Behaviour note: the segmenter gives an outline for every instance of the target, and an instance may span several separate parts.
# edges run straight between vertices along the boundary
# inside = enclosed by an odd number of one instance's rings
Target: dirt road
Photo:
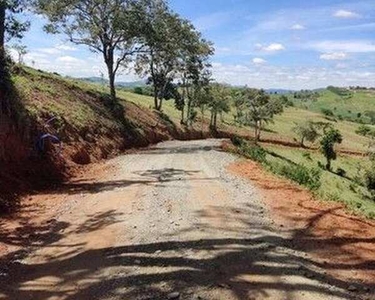
[[[255,187],[248,182],[229,174],[224,167],[238,158],[219,150],[220,140],[208,140],[189,142],[165,142],[150,150],[120,157],[108,162],[108,172],[101,178],[77,180],[46,196],[64,200],[53,207],[54,217],[43,221],[28,252],[20,252],[19,257],[0,278],[0,299],[54,299],[244,299],[357,299],[355,295],[348,292],[346,283],[336,280],[314,265],[307,254],[294,250],[288,235],[277,228],[269,218]]]

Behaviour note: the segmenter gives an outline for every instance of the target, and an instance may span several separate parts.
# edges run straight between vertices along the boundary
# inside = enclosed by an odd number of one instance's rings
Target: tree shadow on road
[[[307,252],[312,251],[327,244],[344,245],[348,243],[375,243],[375,238],[337,239],[318,240],[309,234],[303,236],[301,231],[287,232],[283,235],[275,234],[275,229],[261,223],[255,226],[252,219],[257,213],[254,207],[245,206],[240,209],[216,207],[217,212],[213,215],[201,210],[196,213],[197,219],[202,230],[207,232],[216,231],[218,238],[184,238],[184,234],[197,229],[189,228],[176,232],[174,237],[164,241],[89,250],[72,246],[69,255],[52,257],[46,262],[38,262],[31,264],[21,261],[11,271],[9,277],[1,279],[0,294],[9,299],[37,299],[42,300],[51,298],[72,300],[79,299],[166,299],[166,295],[172,291],[178,291],[183,299],[192,299],[200,294],[204,300],[207,293],[219,293],[221,298],[250,299],[273,297],[276,293],[283,299],[295,299],[297,293],[312,293],[324,299],[333,296],[345,299],[354,299],[358,296],[347,292],[348,286],[354,284],[360,294],[362,286],[358,283],[335,278],[320,270],[321,265],[300,252],[297,246],[299,240],[304,239],[306,243],[303,250]],[[373,260],[359,265],[348,260],[347,264],[326,263],[323,268],[330,270],[373,270]],[[101,215],[91,217],[81,231],[88,232],[110,225],[116,220],[116,213],[112,210],[105,218],[109,222],[100,224]],[[73,230],[69,224],[63,224],[65,231],[63,235],[52,230],[50,234],[54,237],[54,242]],[[211,218],[226,218],[222,225],[214,226]],[[47,278],[53,277],[57,282],[55,286],[49,287]],[[282,279],[286,277],[302,279],[291,282]],[[375,290],[375,283],[367,287]],[[334,285],[335,290],[324,284]],[[112,276],[107,275],[110,269]]]
[[[202,181],[208,181],[216,179],[216,178],[199,177],[193,178],[193,176],[199,175],[200,171],[196,170],[189,170],[169,168],[164,168],[162,169],[156,169],[133,172],[133,178],[118,180],[95,181],[81,180],[74,180],[60,185],[57,189],[50,191],[47,190],[40,194],[46,193],[44,194],[74,195],[79,194],[83,195],[88,194],[98,194],[102,192],[111,191],[118,189],[124,189],[135,185],[144,186],[165,187],[165,185],[172,182],[187,181],[193,181],[197,180]]]

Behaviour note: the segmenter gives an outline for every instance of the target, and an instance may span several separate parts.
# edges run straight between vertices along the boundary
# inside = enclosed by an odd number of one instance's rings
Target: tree
[[[220,84],[215,83],[211,85],[209,92],[210,93],[208,106],[209,106],[211,113],[210,127],[213,131],[217,132],[217,115],[222,113],[225,112],[229,112],[230,110],[231,95],[229,89],[226,87]]]
[[[311,143],[315,142],[319,135],[317,128],[317,127],[314,122],[310,121],[308,121],[303,123],[297,124],[293,129],[293,130],[299,138],[300,143],[301,147],[305,147],[304,142],[307,141]]]
[[[367,111],[366,110],[365,115],[370,118],[370,121],[372,125],[375,125],[375,111]]]
[[[150,1],[143,2],[142,16],[141,18],[142,26],[142,42],[145,46],[145,50],[137,55],[136,70],[140,76],[148,76],[148,83],[152,85],[154,89],[154,108],[158,110],[162,110],[162,104],[165,94],[167,86],[174,80],[176,72],[180,45],[183,38],[183,29],[185,21],[180,18],[177,14],[172,13],[163,1]]]
[[[320,142],[321,146],[321,151],[322,153],[325,157],[327,162],[326,165],[326,169],[330,171],[331,171],[331,162],[332,160],[336,160],[337,156],[336,152],[335,151],[335,145],[337,144],[341,144],[343,140],[343,138],[341,134],[338,130],[333,128],[329,128],[329,129],[325,131],[323,136]]]
[[[186,91],[187,81],[192,75],[196,81],[200,77],[195,74],[200,71],[204,60],[203,55],[211,50],[191,23],[169,10],[164,2],[156,1],[153,2],[149,0],[148,8],[144,10],[146,14],[142,17],[143,23],[143,41],[146,50],[138,55],[136,69],[138,74],[142,76],[149,76],[149,83],[151,83],[154,89],[154,106],[156,110],[161,110],[166,87],[168,83],[180,77],[182,78],[181,88],[185,90],[183,94],[184,101],[180,101],[188,105],[188,116],[190,111],[189,106],[191,103],[188,91]],[[184,113],[184,106],[181,111]]]
[[[17,38],[21,39],[24,33],[29,27],[29,22],[22,22],[17,19],[16,15],[23,11],[27,2],[22,0],[0,0],[0,113],[6,112],[9,114],[13,106],[10,102],[9,97],[4,97],[4,92],[7,92],[7,88],[9,87],[9,66],[11,63],[10,57],[6,54],[5,47],[5,43],[9,41],[13,38]]]
[[[15,44],[12,46],[12,50],[13,49],[17,52],[18,56],[18,64],[23,64],[23,59],[24,57],[27,53],[27,46],[20,44]]]
[[[26,1],[22,0],[0,0],[0,85],[2,85],[6,82],[2,81],[7,77],[6,70],[6,63],[5,42],[9,41],[12,38],[22,38],[24,33],[29,27],[29,22],[23,22],[17,19],[16,16],[18,13],[22,12],[26,5]]]
[[[245,95],[244,114],[243,118],[244,123],[248,125],[253,125],[255,129],[255,142],[258,142],[260,140],[260,136],[263,123],[268,123],[272,121],[274,116],[283,112],[283,106],[279,99],[273,99],[262,90],[248,89],[248,88],[244,91]]]
[[[201,38],[201,34],[195,31],[195,29],[190,31],[185,40],[185,44],[182,50],[182,58],[180,68],[181,79],[183,83],[184,95],[186,96],[187,112],[187,119],[192,121],[191,114],[195,114],[194,107],[200,107],[203,115],[207,103],[207,88],[211,81],[211,70],[210,72],[211,65],[209,61],[210,56],[214,53],[211,42]]]
[[[236,122],[239,123],[240,123],[242,118],[243,118],[243,111],[244,105],[246,100],[244,91],[242,90],[236,89],[232,91],[232,97],[235,109],[236,109],[236,113],[234,116]]]
[[[37,0],[37,12],[44,15],[48,18],[49,23],[45,28],[48,33],[61,33],[66,34],[71,42],[78,45],[86,45],[92,52],[100,53],[103,57],[108,73],[110,91],[113,104],[116,102],[116,95],[115,82],[116,76],[120,68],[124,66],[129,58],[139,50],[139,44],[137,44],[137,37],[139,34],[139,17],[140,13],[133,0]]]

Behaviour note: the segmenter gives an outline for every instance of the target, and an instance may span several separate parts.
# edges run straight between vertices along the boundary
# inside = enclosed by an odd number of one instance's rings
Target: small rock
[[[358,290],[357,289],[356,286],[352,285],[351,284],[348,288],[348,291],[354,292]]]
[[[155,254],[159,254],[163,252],[161,250],[157,250],[156,252],[155,250]]]
[[[134,264],[140,264],[142,262],[138,259],[137,258],[134,262],[136,263]]]
[[[174,292],[169,294],[168,293],[167,299],[176,299],[180,298],[180,293],[176,292]]]

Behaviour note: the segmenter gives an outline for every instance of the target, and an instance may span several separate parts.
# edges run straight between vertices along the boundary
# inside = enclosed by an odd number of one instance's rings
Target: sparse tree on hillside
[[[220,84],[215,83],[211,85],[210,90],[211,95],[210,95],[208,107],[210,108],[211,114],[210,126],[211,130],[216,131],[217,131],[217,118],[218,114],[220,114],[224,112],[229,112],[230,110],[231,94],[228,88]]]
[[[273,99],[262,90],[247,89],[244,91],[245,95],[245,107],[244,111],[243,122],[248,125],[253,125],[255,129],[255,142],[258,142],[260,140],[261,130],[264,123],[268,123],[272,121],[274,116],[283,112],[283,106],[279,98]]]
[[[181,89],[186,89],[188,79],[197,80],[200,78],[196,75],[202,68],[203,61],[207,52],[210,53],[211,50],[205,41],[201,39],[200,34],[189,21],[183,19],[169,10],[165,3],[156,1],[149,0],[147,8],[143,10],[146,14],[142,17],[143,27],[143,41],[145,45],[145,50],[138,55],[136,70],[142,76],[149,76],[149,81],[152,85],[154,89],[154,103],[155,109],[161,110],[165,92],[166,85],[177,78],[182,77]],[[183,100],[179,104],[184,103],[188,105],[188,114],[189,116],[191,100],[189,97],[189,91],[185,90]],[[185,108],[181,107],[183,113]]]
[[[175,78],[177,71],[180,46],[183,36],[185,21],[181,19],[178,15],[170,11],[167,5],[162,1],[150,1],[143,2],[142,16],[141,18],[142,26],[142,42],[145,46],[144,52],[137,54],[136,70],[139,75],[144,76],[148,76],[148,82],[153,86],[154,92],[154,108],[158,110],[162,109],[163,100],[165,97],[166,88]]]
[[[23,59],[24,57],[27,53],[27,46],[20,44],[15,44],[11,47],[17,52],[18,58],[18,64],[22,65],[23,63]]]
[[[116,102],[115,78],[120,68],[124,66],[129,58],[139,50],[139,45],[136,38],[139,34],[139,17],[140,13],[138,7],[134,4],[138,1],[130,0],[36,0],[37,4],[37,11],[45,16],[49,19],[49,23],[45,28],[48,33],[62,33],[66,34],[71,42],[75,44],[88,46],[91,51],[101,54],[107,67],[111,97],[113,104]]]
[[[9,62],[6,54],[5,47],[5,42],[10,40],[12,38],[22,38],[24,33],[29,27],[29,22],[23,22],[17,19],[16,15],[21,12],[25,9],[26,1],[20,0],[0,0],[0,113],[5,110],[9,110],[9,103],[5,103],[6,99],[4,99],[3,93],[9,76],[7,66]]]
[[[307,141],[313,143],[314,143],[319,136],[319,133],[316,125],[311,121],[301,123],[297,124],[296,125],[293,129],[293,130],[296,134],[298,136],[301,147],[305,147],[305,146],[304,142]]]
[[[232,95],[234,106],[236,110],[236,114],[235,115],[234,114],[235,122],[240,123],[243,117],[243,111],[246,100],[244,91],[242,90],[233,90],[232,93]]]
[[[329,128],[329,129],[325,131],[320,143],[321,145],[321,151],[325,157],[327,162],[326,165],[326,169],[330,171],[331,171],[331,162],[332,160],[336,160],[337,156],[335,149],[335,145],[337,144],[341,144],[343,140],[343,138],[341,134],[338,130],[333,128]]]
[[[365,115],[370,118],[370,121],[372,125],[375,125],[375,111],[367,111],[366,110]]]

